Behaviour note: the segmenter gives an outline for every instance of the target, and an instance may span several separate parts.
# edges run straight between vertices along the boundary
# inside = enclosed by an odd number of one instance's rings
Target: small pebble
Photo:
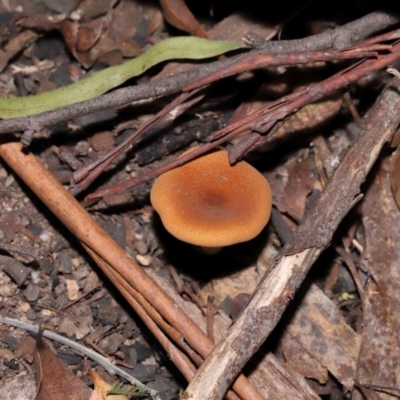
[[[72,263],[75,268],[79,268],[77,267],[79,266],[81,262],[81,258],[79,257],[74,258],[72,259]]]
[[[114,138],[111,131],[105,131],[101,132],[94,135],[93,136],[91,140],[93,149],[96,151],[102,151],[107,150],[110,148],[114,147]]]
[[[149,255],[143,255],[137,254],[136,257],[137,261],[144,266],[148,266],[150,265],[152,261],[152,257]]]
[[[36,319],[36,314],[34,310],[32,309],[28,310],[25,314],[26,318],[31,321],[35,321]]]
[[[74,278],[78,281],[80,281],[84,279],[90,275],[91,270],[87,265],[83,265],[79,267],[73,272],[73,274]]]
[[[5,285],[1,285],[0,283],[0,296],[5,297],[12,297],[16,294],[17,290],[17,285],[11,282],[10,282]]]
[[[63,251],[59,257],[59,258],[61,265],[61,270],[64,274],[68,274],[72,273],[73,269],[73,266],[71,258],[66,251]]]
[[[135,240],[134,246],[135,250],[141,255],[144,255],[148,253],[148,249],[146,243],[145,244],[144,240],[137,240],[136,242]]]
[[[59,333],[63,333],[68,337],[72,337],[75,333],[77,329],[77,328],[73,322],[68,318],[62,318],[59,325],[58,331]]]
[[[26,302],[22,302],[19,307],[17,311],[21,311],[20,312],[24,313],[28,312],[31,308],[30,304]]]
[[[23,294],[26,300],[30,302],[36,302],[39,297],[40,292],[40,288],[35,284],[30,283],[27,287],[23,292]]]
[[[5,183],[5,187],[7,188],[12,185],[12,184],[15,180],[13,176],[14,175],[8,175],[8,177],[6,179]]]
[[[32,270],[21,263],[21,262],[13,258],[4,256],[0,256],[1,262],[4,263],[4,270],[13,280],[19,287],[23,284],[30,274]]]
[[[42,242],[47,242],[49,241],[51,236],[50,236],[49,232],[43,232],[39,237]]]
[[[66,279],[65,280],[66,289],[67,293],[67,296],[70,301],[76,300],[78,298],[79,292],[79,286],[76,280]]]
[[[10,350],[6,349],[2,349],[1,352],[1,357],[4,361],[9,362],[14,359],[15,359],[15,357],[14,353]]]
[[[4,179],[8,176],[7,172],[4,168],[0,168],[0,179]]]

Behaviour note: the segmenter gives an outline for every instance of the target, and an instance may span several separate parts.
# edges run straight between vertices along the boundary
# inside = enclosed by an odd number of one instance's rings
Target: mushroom
[[[160,216],[164,226],[175,237],[183,241],[199,247],[204,252],[210,254],[217,252],[223,247],[250,240],[259,234],[268,222],[270,216],[272,199],[270,187],[265,177],[247,162],[241,161],[232,166],[229,164],[228,154],[224,149],[207,154],[165,173],[157,178],[151,190],[150,198],[153,206]]]

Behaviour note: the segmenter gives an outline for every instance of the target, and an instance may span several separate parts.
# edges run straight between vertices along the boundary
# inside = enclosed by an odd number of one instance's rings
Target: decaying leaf
[[[127,400],[128,398],[127,396],[123,395],[107,395],[108,391],[111,389],[112,385],[102,380],[100,376],[94,372],[89,372],[88,375],[92,380],[94,384],[94,390],[91,395],[90,400]]]
[[[315,170],[315,163],[313,157],[308,156],[306,152],[299,151],[297,157],[292,157],[280,168],[279,173],[269,174],[268,178],[274,195],[274,204],[282,213],[286,213],[291,216],[294,220],[300,221],[303,219],[306,208],[307,197],[319,184]]]
[[[15,376],[3,376],[1,380],[0,389],[1,400],[22,400],[33,399],[35,395],[36,391],[36,383],[33,375],[29,374],[24,371]]]
[[[308,289],[306,295],[301,299],[301,303],[297,308],[286,330],[301,345],[303,352],[307,352],[310,357],[318,361],[322,367],[327,368],[345,387],[349,389],[353,387],[356,370],[356,362],[360,348],[361,340],[360,336],[352,330],[340,313],[334,303],[315,285],[311,285]],[[323,373],[322,369],[317,376],[323,380]]]
[[[60,361],[50,348],[43,340],[40,332],[36,338],[36,348],[34,356],[35,363],[37,374],[37,391],[36,400],[89,400],[92,391]]]
[[[177,28],[190,33],[195,36],[204,38],[208,38],[207,34],[188,8],[183,0],[159,0],[162,6],[163,14],[165,18],[169,23]]]
[[[18,34],[11,36],[6,44],[2,45],[0,51],[0,73],[6,67],[10,59],[38,38],[38,34],[32,30],[26,30]]]
[[[400,208],[400,151],[398,147],[395,152],[392,155],[390,161],[390,178],[391,186],[395,201],[396,201],[398,207]]]
[[[385,157],[374,176],[374,181],[368,189],[362,204],[363,221],[366,239],[366,246],[363,255],[364,265],[368,270],[370,278],[365,285],[364,294],[363,312],[364,316],[363,325],[362,345],[357,370],[357,378],[360,383],[390,387],[399,387],[400,364],[398,355],[400,350],[399,330],[400,310],[399,294],[400,274],[400,211],[395,203],[391,192],[389,174],[393,172],[392,164],[389,168],[389,159]],[[385,399],[398,399],[398,394],[386,395]]]

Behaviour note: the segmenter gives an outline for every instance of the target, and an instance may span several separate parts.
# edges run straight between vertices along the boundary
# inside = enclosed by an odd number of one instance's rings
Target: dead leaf
[[[268,180],[271,186],[275,205],[282,213],[286,213],[292,217],[295,221],[302,221],[306,208],[307,197],[312,191],[318,181],[318,177],[315,171],[315,159],[305,152],[300,151],[296,157],[291,157],[285,164],[280,167],[278,173],[268,174]]]
[[[172,25],[177,28],[186,32],[188,32],[195,36],[204,38],[208,38],[207,34],[203,28],[198,22],[191,12],[187,7],[183,0],[160,0],[160,1],[165,19]]]
[[[301,374],[301,376],[317,380],[321,384],[325,384],[328,379],[328,370],[310,354],[306,351],[299,341],[289,333],[285,332],[281,341],[281,347],[286,363]]]
[[[61,398],[64,400],[85,400],[90,398],[92,391],[60,361],[47,344],[43,340],[40,331],[36,338],[36,350],[34,356],[35,364],[37,372],[37,394],[35,400],[58,400]]]
[[[364,294],[363,313],[364,317],[363,324],[362,344],[357,369],[357,379],[362,384],[372,384],[390,387],[398,387],[398,378],[400,371],[400,364],[398,355],[400,350],[400,342],[398,333],[400,329],[399,277],[400,273],[400,212],[392,196],[390,185],[390,175],[393,170],[387,157],[381,163],[375,174],[362,203],[363,222],[366,240],[365,250],[363,254],[364,266],[368,271],[370,278],[365,285]],[[385,399],[392,399],[399,398],[396,394],[387,394]]]
[[[15,376],[13,375],[6,375],[2,377],[0,388],[1,400],[22,400],[33,399],[35,395],[36,387],[35,380],[33,374],[29,374],[24,371]]]
[[[204,301],[210,296],[214,297],[217,304],[221,303],[227,296],[234,298],[239,295],[245,293],[252,293],[259,281],[260,277],[260,273],[255,266],[252,266],[229,275],[215,278],[206,284],[201,290],[201,295]]]
[[[352,330],[338,310],[336,305],[314,284],[309,287],[305,296],[301,299],[301,303],[296,309],[286,330],[292,337],[296,339],[306,353],[312,358],[318,361],[321,366],[328,369],[345,387],[349,389],[353,387],[356,371],[356,362],[359,352],[361,342],[361,338],[357,333]],[[318,372],[319,379],[323,379],[323,371]]]
[[[87,375],[91,378],[94,384],[94,390],[89,400],[128,400],[127,396],[123,395],[108,395],[107,397],[107,393],[110,389],[112,385],[109,384],[102,380],[99,375],[94,372],[89,372]]]
[[[113,0],[84,0],[80,2],[79,6],[75,12],[82,17],[79,19],[83,22],[89,21],[94,19],[107,13],[109,10]]]
[[[76,43],[76,52],[86,52],[90,50],[98,41],[100,37],[103,30],[103,18],[98,18],[80,25],[79,27],[79,31]]]
[[[395,152],[392,155],[390,161],[390,179],[392,191],[396,202],[398,207],[400,208],[400,151],[398,147]]]
[[[32,43],[38,38],[38,34],[31,30],[26,30],[20,33],[10,36],[7,43],[2,45],[0,51],[0,73],[7,65],[9,60],[22,50]]]

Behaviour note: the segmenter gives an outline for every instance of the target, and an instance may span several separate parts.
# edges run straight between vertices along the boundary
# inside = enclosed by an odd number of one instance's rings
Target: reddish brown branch
[[[330,50],[309,52],[311,51],[299,51],[290,53],[274,54],[251,54],[247,57],[216,72],[203,79],[197,81],[183,89],[184,92],[188,92],[221,79],[244,72],[263,68],[280,66],[297,65],[315,62],[323,62],[362,58],[368,58],[377,57],[379,52],[392,50],[390,45],[378,45],[365,48],[361,48],[338,51]],[[400,36],[400,31],[396,31],[396,38]]]

